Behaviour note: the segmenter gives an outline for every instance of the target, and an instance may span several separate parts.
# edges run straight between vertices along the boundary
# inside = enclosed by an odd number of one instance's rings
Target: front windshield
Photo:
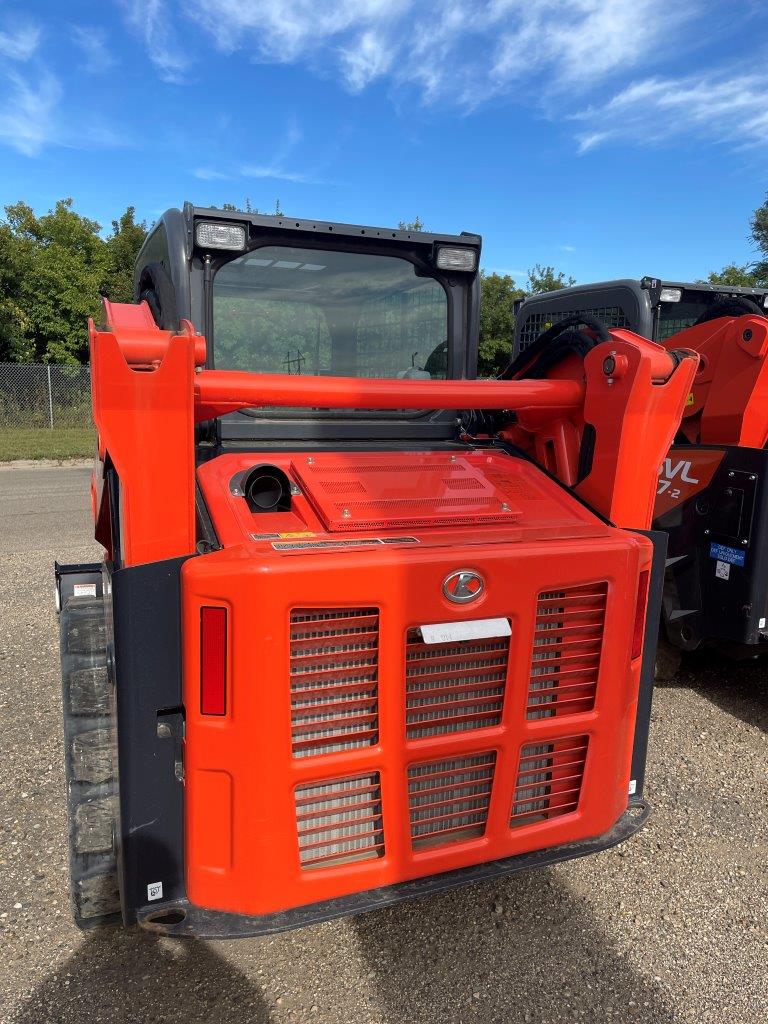
[[[447,371],[448,306],[446,292],[435,279],[420,274],[411,262],[400,258],[360,253],[278,246],[255,249],[220,267],[213,281],[213,327],[216,367],[270,373],[402,378],[444,379]]]

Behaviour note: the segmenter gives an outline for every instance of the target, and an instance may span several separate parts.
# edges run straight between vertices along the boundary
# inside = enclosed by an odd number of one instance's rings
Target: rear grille
[[[607,583],[601,582],[555,591],[542,592],[538,599],[527,707],[527,719],[557,717],[594,709],[601,654],[607,595]]]
[[[380,776],[377,771],[367,775],[299,786],[295,792],[297,828],[301,866],[306,869],[332,866],[381,857],[384,852],[384,839],[381,804]]]
[[[522,748],[509,826],[514,828],[552,819],[575,811],[578,806],[588,745],[588,737],[581,736],[555,740],[546,743],[528,744]]]
[[[424,644],[418,630],[409,630],[406,647],[406,726],[408,740],[499,725],[501,721],[509,654],[509,637],[462,641],[436,645]]]
[[[488,813],[496,759],[495,751],[479,754],[413,765],[408,770],[409,803],[412,844],[415,850],[468,840],[484,835]]]
[[[292,746],[294,757],[304,757],[369,746],[378,741],[378,659],[379,613],[377,608],[354,609],[294,609],[291,616],[290,653],[290,681]]]

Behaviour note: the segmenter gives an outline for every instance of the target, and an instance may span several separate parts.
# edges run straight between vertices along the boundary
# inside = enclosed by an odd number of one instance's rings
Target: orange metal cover
[[[365,528],[387,529],[417,525],[474,525],[490,522],[515,522],[523,513],[513,502],[513,496],[501,488],[490,476],[486,456],[478,453],[458,456],[441,453],[408,453],[398,458],[389,453],[367,455],[350,463],[347,456],[331,456],[297,464],[296,471],[315,505],[326,528],[333,532]]]
[[[186,858],[188,895],[199,906],[248,914],[269,913],[601,834],[611,828],[626,807],[641,658],[631,659],[627,638],[633,635],[640,572],[650,569],[651,544],[645,537],[617,530],[600,521],[528,463],[496,455],[496,469],[512,482],[490,493],[521,494],[522,517],[516,524],[412,530],[412,543],[299,550],[250,536],[269,515],[253,516],[229,486],[233,472],[255,462],[254,455],[223,456],[200,468],[199,477],[219,535],[228,535],[230,547],[187,561],[182,569],[184,654]],[[226,714],[205,716],[201,709],[200,609],[213,606],[227,609]],[[506,619],[510,628],[486,639],[424,643],[420,625]],[[459,569],[479,575],[485,588],[466,605],[449,601],[443,585]],[[306,494],[295,498],[311,534],[327,538]],[[289,470],[307,462],[307,454],[280,457]],[[369,464],[370,455],[344,455],[346,466]],[[391,464],[404,464],[414,453],[387,453]],[[318,505],[315,482],[303,485]],[[466,478],[476,480],[473,455]]]

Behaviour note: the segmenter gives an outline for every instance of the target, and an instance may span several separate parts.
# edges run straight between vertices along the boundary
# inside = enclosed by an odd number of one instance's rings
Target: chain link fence
[[[51,429],[66,427],[88,427],[91,423],[90,366],[40,364],[0,363],[0,429],[9,427]]]

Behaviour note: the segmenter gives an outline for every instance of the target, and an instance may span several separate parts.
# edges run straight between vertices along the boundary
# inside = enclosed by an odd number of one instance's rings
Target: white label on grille
[[[73,597],[91,596],[96,597],[96,584],[76,584],[73,585]]]
[[[425,644],[432,644],[479,639],[511,636],[511,626],[509,620],[505,618],[491,618],[493,619],[473,620],[423,625],[419,627]]]
[[[716,577],[725,580],[729,580],[731,565],[727,562],[716,560]]]

